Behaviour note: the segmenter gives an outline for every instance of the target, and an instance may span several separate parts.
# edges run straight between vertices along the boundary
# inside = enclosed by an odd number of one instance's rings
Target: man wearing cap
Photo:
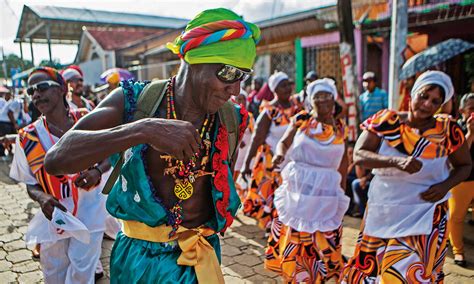
[[[316,72],[314,71],[310,71],[306,74],[305,79],[305,87],[296,95],[297,97],[297,99],[301,105],[304,105],[305,109],[310,110],[311,108],[311,102],[308,101],[310,100],[306,100],[307,96],[306,88],[309,84],[318,79],[318,76]]]
[[[16,149],[11,168],[10,177],[26,184],[28,193],[31,198],[40,204],[41,209],[30,224],[26,237],[27,243],[41,243],[41,255],[40,262],[46,283],[94,283],[94,274],[100,255],[102,238],[105,227],[105,199],[100,190],[101,174],[109,167],[108,162],[92,163],[81,172],[68,175],[60,175],[54,176],[47,173],[44,166],[44,159],[46,154],[50,149],[77,121],[84,113],[77,110],[70,110],[65,97],[67,90],[66,83],[62,77],[55,69],[47,67],[38,67],[29,74],[27,93],[31,96],[34,104],[42,114],[40,118],[31,124],[20,130],[16,143]],[[74,235],[74,230],[61,230],[55,226],[82,224],[85,228],[89,237],[89,242]]]
[[[83,78],[83,72],[77,65],[72,65],[63,70],[62,75],[68,85],[70,92],[70,97],[68,100],[69,106],[70,104],[71,109],[75,109],[84,108],[89,111],[93,110],[95,106],[93,102],[83,97],[84,93]]]
[[[9,101],[11,97],[11,95],[10,91],[7,87],[0,85],[0,109],[1,109],[6,105],[7,101]]]
[[[235,104],[228,102],[230,96],[239,94],[241,83],[251,70],[256,54],[256,44],[260,37],[260,29],[229,10],[221,8],[203,11],[188,23],[184,32],[168,47],[182,59],[178,74],[164,83],[164,87],[155,92],[147,91],[163,81],[150,83],[150,88],[145,88],[148,83],[125,81],[75,127],[63,137],[47,156],[46,163],[49,173],[60,174],[80,171],[90,164],[123,151],[123,164],[117,180],[107,200],[107,210],[123,222],[123,232],[117,236],[111,256],[111,283],[167,283],[172,281],[182,283],[223,283],[224,279],[219,265],[220,251],[218,232],[223,233],[231,225],[240,203],[232,177],[232,154],[235,144],[228,138],[238,134],[235,141],[239,141],[246,127],[248,113]],[[149,93],[163,100],[155,99],[156,111],[152,111],[152,117],[137,119],[137,108],[142,112],[141,98],[149,98]],[[230,115],[235,119],[231,123],[225,118]],[[122,160],[119,156],[115,155],[116,160]]]
[[[387,93],[383,90],[377,87],[377,79],[374,72],[370,72],[363,73],[363,85],[365,92],[360,95],[359,100],[359,108],[361,117],[361,121],[364,121],[371,116],[381,110],[388,108],[388,97]]]
[[[0,116],[1,114],[1,110],[3,110],[5,106],[9,104],[10,101],[11,103],[11,93],[9,89],[7,87],[0,85]],[[6,121],[0,122],[0,136],[3,137],[8,134],[14,134],[16,129],[10,120],[8,116],[8,120]],[[5,155],[5,148],[9,149],[8,144],[0,143],[0,157],[6,156]]]

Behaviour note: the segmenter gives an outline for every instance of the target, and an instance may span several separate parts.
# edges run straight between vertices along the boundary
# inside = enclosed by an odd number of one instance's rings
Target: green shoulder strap
[[[133,117],[133,121],[152,116],[158,108],[166,92],[166,87],[167,80],[158,80],[150,83],[144,88],[139,96],[137,103],[137,108],[135,112]],[[113,170],[106,183],[102,191],[103,194],[108,194],[111,190],[119,176],[122,167],[124,162],[124,157],[123,152],[120,155],[119,159],[114,166]],[[159,94],[158,96],[155,94]]]
[[[237,120],[237,116],[235,112],[235,108],[233,103],[231,101],[227,101],[219,110],[218,112],[220,120],[225,126],[228,132],[228,142],[229,146],[228,159],[229,163],[231,164],[233,158],[236,150],[239,137],[239,123]]]

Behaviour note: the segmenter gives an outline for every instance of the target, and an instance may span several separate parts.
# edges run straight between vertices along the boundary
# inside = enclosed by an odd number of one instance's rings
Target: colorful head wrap
[[[62,86],[66,86],[66,83],[63,77],[56,69],[50,67],[46,67],[40,66],[42,67],[37,67],[31,71],[28,77],[29,79],[33,74],[41,72],[47,74],[50,78],[52,80],[56,82]]]
[[[239,16],[230,10],[221,8],[203,11],[190,21],[181,35],[175,39],[174,43],[168,43],[167,46],[171,51],[190,64],[211,63],[219,63],[228,64],[240,68],[251,69],[253,65],[256,55],[256,45],[260,39],[260,29],[255,25],[245,21]]]
[[[422,88],[426,86],[435,84],[440,86],[444,90],[445,96],[443,104],[449,101],[453,97],[454,93],[454,88],[451,79],[448,75],[443,72],[439,71],[426,71],[418,77],[413,86],[411,93],[412,98],[417,95]]]
[[[121,80],[120,75],[118,72],[114,72],[116,73],[112,73],[106,77],[106,82],[110,84],[119,84]]]
[[[326,92],[332,94],[334,99],[336,99],[337,95],[337,89],[336,89],[334,80],[327,78],[322,78],[324,79],[319,79],[314,81],[307,86],[307,90],[308,98],[310,99],[310,103],[312,101],[314,96],[319,92]]]
[[[65,69],[60,72],[60,73],[66,81],[68,81],[74,78],[83,78],[83,74],[82,71],[79,66],[74,65],[70,65]]]

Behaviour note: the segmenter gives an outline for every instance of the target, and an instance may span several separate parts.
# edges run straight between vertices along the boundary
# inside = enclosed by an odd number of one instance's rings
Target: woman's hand
[[[410,156],[405,158],[399,157],[395,157],[394,159],[395,167],[403,171],[407,172],[411,174],[415,173],[421,170],[423,163],[415,158],[414,158]]]
[[[441,184],[436,184],[432,186],[426,191],[420,194],[420,197],[424,200],[428,202],[432,202],[433,203],[438,201],[445,197],[445,195],[449,192],[450,188],[447,187],[440,183]]]
[[[273,169],[276,168],[284,161],[285,157],[282,155],[275,155],[272,160],[272,167]]]
[[[243,180],[248,183],[248,181],[247,177],[251,175],[251,170],[249,165],[245,165],[243,169],[241,170],[240,174]]]

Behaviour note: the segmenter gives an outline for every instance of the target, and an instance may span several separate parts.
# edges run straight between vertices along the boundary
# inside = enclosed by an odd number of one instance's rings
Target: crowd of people
[[[40,66],[30,73],[24,98],[13,98],[7,88],[1,88],[0,134],[6,137],[17,132],[10,177],[26,184],[29,196],[42,207],[30,223],[26,238],[27,243],[35,244],[46,283],[92,283],[103,275],[100,258],[103,235],[115,240],[110,262],[111,283],[149,283],[178,281],[184,283],[224,283],[219,264],[221,251],[218,234],[224,234],[241,207],[244,214],[256,219],[260,228],[266,232],[265,268],[280,274],[284,282],[324,283],[331,280],[340,283],[443,283],[443,269],[449,238],[457,265],[466,266],[462,237],[464,218],[474,196],[474,172],[472,168],[474,121],[474,93],[465,94],[460,101],[458,122],[442,108],[454,99],[455,91],[449,76],[440,71],[426,71],[412,83],[406,111],[389,110],[387,93],[379,87],[376,74],[368,71],[362,76],[364,92],[358,97],[361,127],[357,141],[348,141],[347,108],[333,78],[321,78],[313,70],[306,75],[304,89],[296,95],[291,77],[281,70],[266,78],[254,77],[246,88],[260,38],[260,28],[227,9],[205,10],[190,21],[181,35],[166,46],[182,60],[177,74],[169,79],[144,82],[131,80],[109,85],[109,92],[98,105],[86,97],[83,84],[84,70],[72,65],[60,71]],[[342,254],[343,215],[363,218],[354,253],[348,260]],[[5,137],[1,154],[13,150]]]

